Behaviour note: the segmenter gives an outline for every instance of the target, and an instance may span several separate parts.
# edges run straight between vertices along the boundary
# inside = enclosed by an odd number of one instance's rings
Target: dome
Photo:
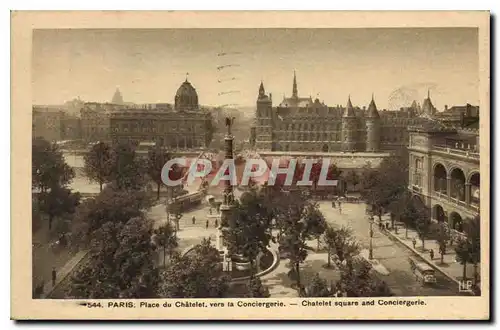
[[[187,79],[178,89],[175,98],[175,110],[192,110],[200,108],[198,102],[198,97],[197,93],[195,89]]]

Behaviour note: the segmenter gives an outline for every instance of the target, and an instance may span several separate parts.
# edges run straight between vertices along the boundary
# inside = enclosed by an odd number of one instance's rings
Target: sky
[[[354,105],[367,106],[373,94],[379,109],[395,109],[408,105],[415,99],[421,104],[429,89],[433,104],[440,110],[446,105],[479,104],[479,75],[478,32],[476,28],[406,28],[364,29],[177,29],[35,30],[33,34],[32,83],[34,104],[61,104],[78,96],[84,101],[110,102],[116,88],[121,90],[125,102],[144,103],[166,102],[173,103],[176,90],[187,77],[198,92],[200,104],[218,106],[231,103],[243,107],[254,106],[262,79],[267,93],[272,93],[274,106],[280,103],[284,95],[291,96],[294,69],[297,76],[299,96],[317,98],[330,106],[345,105],[349,94]]]

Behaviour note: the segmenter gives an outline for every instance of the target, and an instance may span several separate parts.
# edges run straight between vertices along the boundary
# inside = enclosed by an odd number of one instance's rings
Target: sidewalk
[[[406,229],[400,224],[396,223],[399,232],[396,235],[393,229],[380,231],[391,237],[392,237],[404,245],[410,250],[421,257],[429,265],[444,275],[458,284],[462,278],[463,272],[463,265],[455,260],[456,256],[454,249],[455,246],[447,246],[447,252],[444,256],[443,260],[443,264],[441,264],[441,256],[439,253],[439,244],[434,240],[425,240],[425,251],[423,251],[421,242],[416,231],[412,229],[408,228],[408,235],[407,239],[405,235]],[[467,270],[466,274],[468,279],[472,279],[474,272],[472,263],[466,265]],[[383,222],[390,222],[390,216],[386,215],[381,217]],[[429,253],[430,249],[434,250],[434,258],[431,260]],[[414,249],[412,240],[414,237],[416,241],[416,245]],[[480,275],[480,268],[478,265],[478,272]],[[378,222],[378,218],[376,218],[376,222]]]
[[[73,270],[81,261],[85,257],[89,251],[87,250],[76,252],[75,256],[70,259],[61,269],[57,270],[57,275],[54,287],[51,281],[45,281],[43,291],[41,298],[49,298],[52,293],[58,286]]]

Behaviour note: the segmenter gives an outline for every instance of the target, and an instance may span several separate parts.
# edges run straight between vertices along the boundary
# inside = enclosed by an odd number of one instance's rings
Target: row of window
[[[159,124],[155,126],[140,126],[136,124],[130,123],[132,124],[123,124],[115,126],[112,129],[113,132],[129,132],[136,133],[141,132],[145,133],[154,132],[152,133],[161,132],[181,132],[179,133],[188,132],[201,132],[202,130],[201,125],[191,126],[175,126],[163,124]]]

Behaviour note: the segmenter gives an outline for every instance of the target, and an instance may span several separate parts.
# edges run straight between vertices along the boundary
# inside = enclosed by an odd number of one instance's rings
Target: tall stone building
[[[130,142],[136,145],[143,143],[152,144],[173,149],[197,149],[207,147],[212,137],[212,120],[209,112],[200,109],[198,101],[198,94],[190,82],[186,79],[178,89],[174,97],[175,101],[173,109],[170,104],[161,103],[127,107],[121,109],[110,114],[111,139],[114,143],[119,142]]]
[[[421,109],[416,102],[410,107],[395,111],[378,111],[373,95],[368,108],[354,106],[349,95],[345,108],[340,106],[328,106],[316,98],[299,96],[297,78],[294,72],[292,87],[292,97],[284,97],[280,104],[274,108],[271,94],[267,95],[262,81],[260,85],[256,105],[256,115],[250,138],[256,150],[265,151],[290,151],[333,152],[396,152],[406,148],[409,141],[407,126],[414,125],[424,122],[436,112],[429,95],[424,101]]]

